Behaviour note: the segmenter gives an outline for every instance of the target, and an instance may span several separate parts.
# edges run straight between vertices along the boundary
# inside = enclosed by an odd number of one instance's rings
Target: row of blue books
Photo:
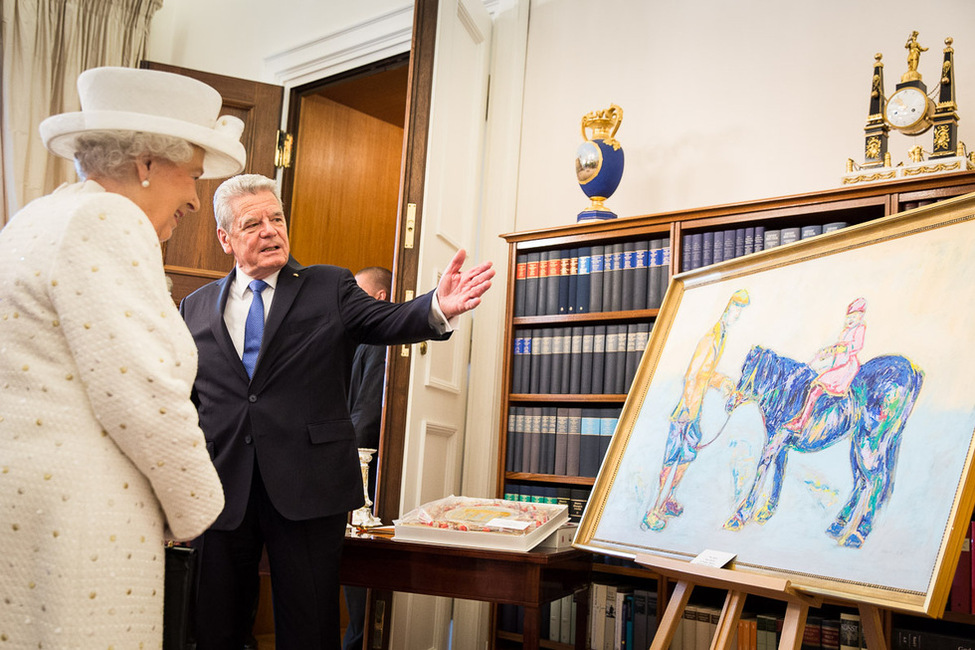
[[[541,407],[515,405],[508,409],[506,471],[561,476],[596,477],[618,423],[622,407]]]
[[[730,229],[683,234],[682,238],[681,271],[686,271],[713,264],[837,230],[847,226],[847,222],[831,222],[826,224],[812,224],[801,227],[790,227],[778,229],[768,229],[762,226],[739,227]]]
[[[640,323],[531,328],[516,330],[511,370],[511,392],[518,394],[626,394],[629,389],[648,343],[651,327],[649,322]]]
[[[514,316],[560,315],[659,308],[668,284],[671,252],[669,237],[565,249],[519,253],[516,260]]]

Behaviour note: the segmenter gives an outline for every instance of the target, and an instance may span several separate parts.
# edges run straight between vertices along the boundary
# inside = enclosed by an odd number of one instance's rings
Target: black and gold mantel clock
[[[918,32],[913,30],[905,45],[907,52],[907,69],[889,97],[885,97],[882,56],[876,53],[872,75],[868,117],[864,132],[864,162],[859,165],[849,158],[843,184],[850,184],[975,169],[975,153],[966,155],[965,144],[958,139],[958,117],[954,86],[954,51],[951,37],[945,39],[944,55],[938,86],[930,95],[918,69],[921,53],[929,50],[918,43]],[[915,137],[932,130],[932,151],[926,151],[917,143],[908,150],[908,161],[893,165],[888,147],[888,140],[891,130],[910,137]],[[936,92],[938,96],[937,102],[931,97]]]

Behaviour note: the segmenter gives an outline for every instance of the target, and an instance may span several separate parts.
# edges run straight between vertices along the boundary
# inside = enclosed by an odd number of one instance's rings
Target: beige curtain
[[[71,163],[47,153],[40,140],[37,126],[46,116],[80,109],[76,88],[76,77],[85,69],[105,65],[134,67],[144,56],[151,17],[162,5],[163,0],[0,0],[0,28],[2,75],[0,82],[0,171],[3,188],[3,225],[26,203],[51,191],[63,182],[76,180]]]

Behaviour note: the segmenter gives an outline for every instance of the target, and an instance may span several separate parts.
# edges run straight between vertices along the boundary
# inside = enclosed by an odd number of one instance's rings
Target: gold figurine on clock
[[[958,118],[954,87],[954,68],[952,38],[945,38],[944,58],[937,87],[931,95],[938,94],[937,102],[929,94],[919,69],[921,54],[929,49],[919,43],[917,30],[911,32],[904,47],[907,51],[907,70],[901,77],[892,95],[885,98],[882,55],[876,54],[871,82],[870,105],[864,133],[864,162],[857,166],[852,159],[847,161],[847,172],[843,179],[844,184],[901,178],[924,174],[966,170],[975,168],[970,156],[966,156],[965,145],[958,140]],[[927,152],[915,142],[908,150],[908,161],[892,165],[888,142],[890,130],[912,137],[923,134],[932,129],[932,150]]]
[[[927,89],[917,69],[921,52],[928,51],[917,42],[918,31],[913,31],[905,46],[908,51],[908,71],[904,73],[894,92],[884,105],[884,118],[889,126],[907,135],[920,135],[931,127],[935,106],[933,101],[927,96]]]

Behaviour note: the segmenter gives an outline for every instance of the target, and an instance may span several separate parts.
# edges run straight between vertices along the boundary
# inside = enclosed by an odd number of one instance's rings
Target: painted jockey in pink
[[[837,342],[820,350],[810,366],[819,371],[817,378],[813,381],[802,410],[799,415],[784,425],[789,430],[798,432],[804,428],[819,397],[824,393],[836,397],[845,395],[861,366],[857,355],[863,348],[866,329],[864,318],[866,302],[862,297],[853,301],[848,307],[844,327]]]

